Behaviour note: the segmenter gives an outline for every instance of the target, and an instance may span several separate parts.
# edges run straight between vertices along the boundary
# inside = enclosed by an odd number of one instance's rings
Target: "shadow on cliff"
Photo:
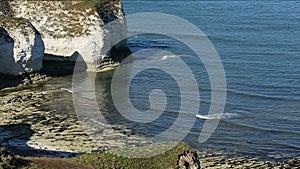
[[[67,57],[53,55],[49,54],[45,54],[43,62],[43,68],[41,72],[43,74],[52,77],[56,77],[70,75],[74,73],[75,64],[81,64],[77,67],[81,68],[75,71],[83,72],[87,70],[87,64],[83,61],[83,57],[77,52],[74,52],[71,56],[66,58]],[[81,61],[77,63],[76,62],[76,61]]]
[[[78,52],[74,52],[70,57],[59,56],[55,55],[47,54],[44,55],[43,63],[43,67],[41,71],[36,74],[30,74],[26,73],[22,75],[18,76],[13,76],[2,74],[0,72],[0,90],[7,87],[15,87],[21,84],[27,83],[26,81],[31,83],[35,81],[41,77],[38,76],[57,77],[71,75],[75,73],[83,72],[87,71],[88,67],[87,63],[85,62],[83,58]],[[126,64],[127,63],[133,62],[133,58],[131,54],[131,50],[126,46],[122,46],[126,41],[122,41],[110,49],[107,54],[108,58],[108,62],[112,61],[118,63]],[[106,65],[105,60],[102,60],[101,64]],[[130,58],[125,60],[127,62],[122,62],[126,58]],[[75,65],[77,70],[74,72]]]
[[[15,87],[21,84],[27,83],[31,83],[42,77],[40,76],[53,77],[57,77],[71,75],[74,73],[75,64],[77,64],[77,68],[76,72],[85,72],[87,69],[87,65],[83,60],[82,56],[77,52],[75,52],[71,57],[65,58],[67,57],[58,56],[47,54],[45,54],[43,62],[43,66],[42,70],[37,73],[30,74],[26,73],[22,75],[18,76],[13,76],[0,73],[0,90],[7,87]],[[81,62],[77,63],[76,62],[76,60],[81,60]]]
[[[2,125],[0,127],[0,147],[4,148],[9,152],[15,155],[35,157],[49,156],[50,157],[70,157],[80,155],[80,153],[74,153],[58,151],[30,148],[27,144],[34,132],[31,128],[31,125],[24,123],[20,123],[22,124],[18,124]]]

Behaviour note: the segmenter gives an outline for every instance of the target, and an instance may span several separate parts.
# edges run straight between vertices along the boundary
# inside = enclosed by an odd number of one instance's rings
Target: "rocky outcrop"
[[[179,169],[200,169],[200,163],[199,158],[196,151],[192,149],[185,151],[178,155],[178,159],[177,164]]]
[[[21,164],[20,161],[21,160],[15,159],[17,158],[13,155],[9,153],[4,149],[6,148],[0,148],[0,168],[3,169],[8,169],[17,168],[16,166]]]
[[[42,60],[44,53],[44,44],[41,37],[39,33],[32,25],[27,19],[17,18],[12,18],[0,16],[0,73],[12,75],[19,75],[25,73],[30,73],[35,71],[39,71],[42,67]]]
[[[1,90],[0,95],[0,146],[7,147],[10,151],[19,153],[22,155],[28,155],[32,154],[39,155],[64,156],[65,157],[79,153],[94,152],[100,152],[105,146],[110,149],[132,147],[150,144],[146,139],[140,136],[136,135],[130,130],[122,126],[115,125],[113,128],[108,127],[96,128],[100,130],[83,128],[74,111],[72,100],[72,96],[62,88],[49,88],[47,83],[41,87],[32,87],[33,91],[21,87],[15,88],[9,88]]]
[[[121,3],[119,0],[107,1],[87,1],[83,0],[71,1],[50,0],[46,1],[28,0],[10,0],[0,6],[0,10],[5,8],[5,11],[0,11],[3,15],[15,17],[20,17],[28,19],[42,35],[45,45],[45,53],[62,57],[46,57],[45,59],[67,61],[75,61],[79,56],[88,64],[88,68],[91,70],[100,65],[106,65],[102,62],[117,63],[123,60],[129,53],[126,40],[121,42],[116,45],[114,45],[125,37],[127,27],[123,12]],[[109,26],[104,26],[108,23],[116,19],[118,20]]]

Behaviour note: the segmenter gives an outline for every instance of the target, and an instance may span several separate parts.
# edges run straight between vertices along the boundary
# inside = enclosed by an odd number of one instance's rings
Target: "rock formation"
[[[35,71],[39,71],[42,67],[42,59],[44,55],[44,44],[41,37],[39,33],[32,25],[27,19],[17,18],[12,18],[0,16],[0,73],[14,75],[14,76],[19,75],[25,73],[30,73]]]
[[[115,44],[126,37],[126,31],[127,27],[120,0],[106,1],[95,0],[91,1],[83,0],[70,1],[50,0],[46,1],[30,0],[12,0],[8,1],[2,0],[0,7],[0,14],[5,15],[9,17],[24,18],[28,19],[37,30],[41,33],[45,46],[45,53],[62,57],[45,57],[45,60],[49,59],[63,61],[75,61],[79,56],[87,63],[89,71],[100,65],[105,65],[102,61],[109,61],[109,63],[118,63],[124,59],[129,53],[126,40],[122,41],[116,45]],[[117,20],[113,25],[105,26],[113,20]]]
[[[200,163],[199,158],[196,151],[191,149],[192,150],[185,151],[181,154],[178,155],[178,159],[177,164],[179,169],[199,169],[200,167]]]

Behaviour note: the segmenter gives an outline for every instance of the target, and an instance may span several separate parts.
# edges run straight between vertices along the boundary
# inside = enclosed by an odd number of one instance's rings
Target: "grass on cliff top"
[[[191,149],[187,144],[183,143],[162,143],[160,144],[156,144],[152,146],[148,146],[140,148],[135,149],[120,149],[118,153],[122,154],[122,151],[126,153],[130,153],[130,151],[135,151],[139,149],[140,153],[152,151],[156,151],[163,146],[168,146],[171,144],[175,145],[172,149],[154,156],[146,158],[130,158],[119,156],[106,152],[98,154],[86,154],[73,158],[78,162],[87,166],[91,166],[95,169],[108,169],[113,168],[136,169],[145,169],[143,168],[152,169],[163,169],[178,168],[177,163],[179,153],[180,154]],[[137,153],[136,151],[132,153]]]
[[[98,5],[98,4],[110,2],[113,0],[65,0],[65,2],[79,2],[73,7],[81,8],[85,8],[94,7]]]
[[[22,18],[12,18],[4,16],[1,16],[0,14],[0,27],[4,27],[2,26],[10,28],[18,27],[23,25],[24,26],[30,25],[28,21],[26,19]]]
[[[61,169],[65,168],[80,169],[115,169],[119,168],[126,169],[145,169],[143,168],[152,169],[165,169],[178,168],[177,163],[179,153],[180,154],[191,149],[186,143],[180,143],[172,149],[164,153],[160,154],[156,156],[145,158],[130,158],[117,156],[112,154],[108,152],[100,153],[84,154],[77,157],[69,158],[64,158],[30,157],[17,157],[17,159],[11,160],[7,164],[4,168],[11,168],[34,169]],[[14,161],[24,161],[21,163],[17,163]],[[164,144],[169,144],[168,142]],[[0,162],[1,165],[1,159]]]

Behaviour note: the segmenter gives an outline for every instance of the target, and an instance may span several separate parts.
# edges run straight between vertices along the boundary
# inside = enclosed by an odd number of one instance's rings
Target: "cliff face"
[[[70,1],[50,0],[46,1],[30,0],[11,0],[1,4],[0,9],[5,9],[5,11],[0,11],[4,15],[19,18],[27,18],[37,30],[41,33],[45,46],[45,53],[62,57],[47,57],[44,59],[75,61],[78,56],[83,58],[83,60],[87,63],[90,70],[95,69],[96,66],[104,60],[119,62],[128,54],[127,42],[125,41],[114,47],[114,44],[126,36],[126,31],[127,27],[123,12],[121,3],[119,0],[107,1],[88,1],[84,0]],[[111,26],[107,27],[105,25],[109,22],[114,20],[118,18],[118,22]],[[106,52],[113,48],[113,50],[109,53]],[[116,51],[125,51],[123,52],[114,52]]]
[[[14,75],[18,75],[35,71],[39,71],[42,67],[42,58],[44,55],[44,44],[38,31],[33,27],[29,21],[25,19],[11,18],[0,16],[0,72],[6,74]]]

